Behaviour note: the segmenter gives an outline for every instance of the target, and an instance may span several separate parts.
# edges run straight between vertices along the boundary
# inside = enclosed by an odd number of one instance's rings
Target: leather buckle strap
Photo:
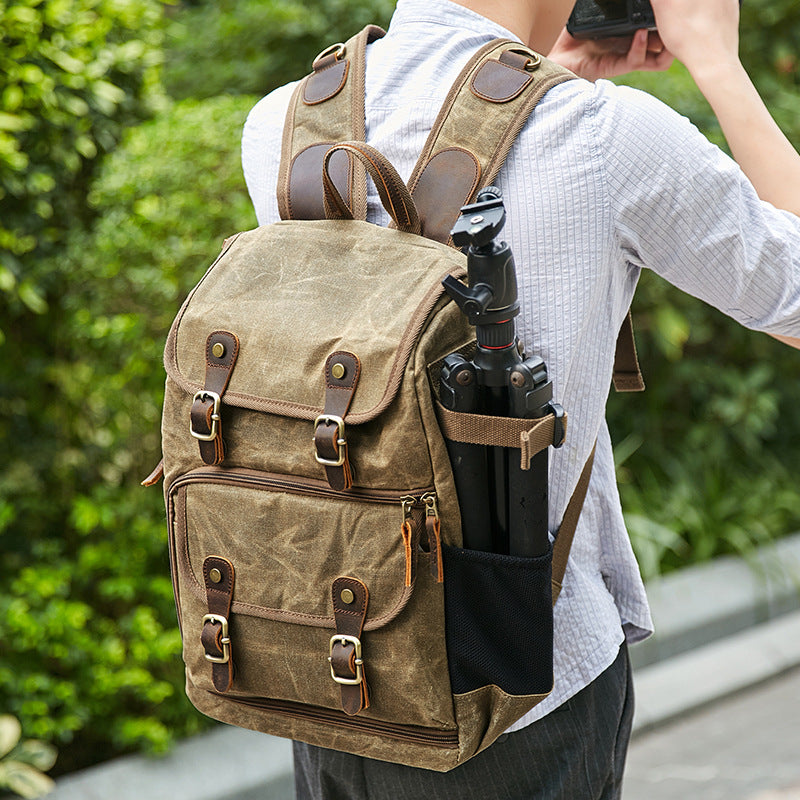
[[[205,657],[212,665],[212,679],[215,689],[221,693],[229,690],[232,684],[234,671],[232,645],[229,620],[234,586],[234,567],[228,560],[219,556],[208,556],[203,563],[203,576],[206,592],[208,612],[202,619],[201,641]]]
[[[225,459],[225,445],[222,432],[221,404],[223,395],[228,385],[239,351],[239,340],[234,334],[224,331],[215,331],[207,337],[205,353],[206,359],[205,387],[193,396],[190,414],[190,434],[198,440],[200,456],[204,463],[210,465],[219,465]]]
[[[337,577],[332,584],[332,599],[337,633],[330,638],[329,659],[332,679],[340,686],[342,706],[345,713],[352,716],[369,707],[369,693],[362,654],[362,644],[360,639],[366,617],[369,593],[367,587],[360,580],[349,577]]]
[[[332,489],[342,491],[351,488],[353,480],[348,457],[348,444],[346,436],[344,419],[349,408],[359,380],[361,368],[360,361],[354,354],[343,351],[338,351],[331,354],[326,361],[324,371],[326,390],[324,412],[316,418],[314,425],[314,456],[317,462],[324,466],[327,480]]]

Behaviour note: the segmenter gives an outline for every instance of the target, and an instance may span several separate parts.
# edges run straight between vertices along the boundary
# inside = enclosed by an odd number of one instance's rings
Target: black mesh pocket
[[[538,558],[525,558],[446,547],[443,551],[446,628],[446,640],[452,692],[459,694],[493,684],[512,696],[551,692],[553,682],[553,621],[551,580],[552,550]]]

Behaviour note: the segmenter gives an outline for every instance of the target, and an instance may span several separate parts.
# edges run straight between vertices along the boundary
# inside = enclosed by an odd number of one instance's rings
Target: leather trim
[[[470,83],[470,90],[479,98],[494,103],[505,103],[519,96],[533,79],[533,75],[527,71],[495,59],[488,59],[475,73]]]
[[[315,64],[315,71],[307,77],[303,90],[303,102],[307,105],[315,105],[326,101],[336,96],[344,88],[349,70],[349,59],[339,60],[334,59],[334,63],[323,66],[325,59],[318,68]]]
[[[432,157],[420,175],[412,195],[423,223],[422,234],[427,238],[446,244],[450,238],[450,232],[458,216],[461,206],[468,202],[480,182],[481,168],[477,159],[469,150],[453,147],[442,150]]]
[[[328,142],[312,145],[299,152],[294,158],[289,168],[288,189],[288,219],[326,219],[322,173],[324,157],[334,143]],[[349,206],[350,200],[350,186],[351,164],[346,152],[334,152],[329,162],[328,171],[332,181]]]

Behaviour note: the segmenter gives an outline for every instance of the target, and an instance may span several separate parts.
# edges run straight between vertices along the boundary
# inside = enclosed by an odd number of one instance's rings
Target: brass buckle
[[[541,56],[533,50],[519,46],[517,46],[508,48],[508,51],[522,55],[529,59],[525,65],[525,70],[531,72],[535,71],[541,64]]]
[[[211,432],[208,434],[199,433],[195,431],[190,421],[190,432],[193,437],[202,441],[213,441],[217,436],[217,424],[220,419],[219,411],[221,402],[220,395],[212,391],[206,389],[196,392],[193,398],[193,403],[198,400],[203,401],[207,399],[213,400],[213,408],[211,418],[212,422],[211,427]]]
[[[340,684],[347,685],[359,685],[363,680],[363,675],[362,664],[363,666],[361,643],[358,637],[341,634],[336,634],[330,638],[329,658],[331,674],[334,681]],[[356,677],[351,679],[349,678],[342,678],[335,673],[332,661],[333,647],[338,642],[344,645],[349,643],[353,645],[355,650],[355,655]]]
[[[344,57],[346,50],[344,43],[339,42],[328,46],[315,57],[312,62],[312,68],[315,68],[317,63],[322,59],[331,54],[334,54],[337,61],[341,60]]]
[[[230,644],[228,619],[222,615],[212,614],[208,614],[203,617],[203,625],[208,622],[220,624],[222,628],[220,642],[224,654],[220,657],[211,655],[206,652],[205,657],[209,662],[223,664],[230,662]]]
[[[344,448],[346,444],[344,420],[340,416],[324,414],[317,417],[314,423],[315,432],[317,427],[321,422],[337,424],[338,434],[336,442],[338,449],[338,455],[337,459],[326,459],[321,457],[315,449],[315,458],[318,463],[327,466],[338,467],[344,464],[346,456],[346,452]]]

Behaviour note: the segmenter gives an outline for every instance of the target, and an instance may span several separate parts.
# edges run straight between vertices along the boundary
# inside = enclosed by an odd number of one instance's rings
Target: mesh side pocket
[[[452,692],[459,695],[493,683],[511,696],[551,692],[553,684],[553,622],[551,580],[552,549],[538,558],[525,558],[447,547],[443,547],[446,638]]]

